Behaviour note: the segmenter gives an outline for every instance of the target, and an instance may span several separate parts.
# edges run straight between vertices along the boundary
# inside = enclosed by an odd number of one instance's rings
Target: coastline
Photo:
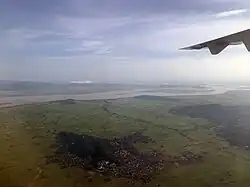
[[[217,90],[209,92],[204,92],[182,93],[175,93],[159,92],[155,92],[157,91],[152,92],[145,90],[138,89],[138,90],[116,91],[92,93],[93,94],[83,94],[71,95],[73,94],[66,95],[68,94],[62,95],[50,95],[28,96],[21,96],[1,97],[0,100],[0,108],[14,106],[26,104],[31,104],[48,102],[53,101],[70,99],[79,100],[84,100],[88,101],[95,100],[105,100],[114,99],[131,98],[144,95],[154,96],[167,97],[189,96],[213,95],[228,93],[227,92],[229,91],[223,90]]]

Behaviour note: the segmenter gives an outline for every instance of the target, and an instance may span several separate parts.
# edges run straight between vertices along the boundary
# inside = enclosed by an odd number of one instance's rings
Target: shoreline
[[[144,95],[154,96],[165,97],[171,97],[192,96],[200,96],[213,95],[224,94],[228,92],[228,90],[217,90],[209,92],[205,92],[183,93],[178,93],[156,92],[152,92],[145,90],[137,89],[139,90],[116,91],[92,93],[93,94],[66,95],[51,95],[29,96],[21,96],[1,97],[0,100],[0,108],[2,108],[20,105],[28,104],[32,104],[48,102],[61,100],[72,99],[82,101],[101,100],[118,99],[131,98]]]
[[[132,90],[109,91],[105,92],[99,92],[88,94],[72,94],[50,95],[44,95],[22,96],[16,96],[0,97],[0,108],[3,108],[16,106],[28,104],[35,104],[48,102],[62,100],[71,99],[81,101],[104,100],[119,99],[132,98],[140,96],[149,96],[168,97],[172,97],[205,96],[218,95],[232,93],[249,93],[249,90],[235,89],[218,89],[211,91],[199,91],[195,92],[177,93],[173,93],[154,90],[155,91],[143,89],[134,89]]]

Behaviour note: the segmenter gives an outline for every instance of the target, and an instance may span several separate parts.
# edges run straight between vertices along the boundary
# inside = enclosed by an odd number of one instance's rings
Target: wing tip
[[[181,47],[183,48],[179,48],[179,50],[190,50],[190,48],[188,47]]]
[[[190,47],[184,47],[178,49],[180,50],[193,50],[197,49],[192,46],[188,46]]]

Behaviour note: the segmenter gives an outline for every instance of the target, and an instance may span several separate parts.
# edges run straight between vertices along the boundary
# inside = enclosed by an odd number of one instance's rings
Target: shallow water
[[[180,91],[176,90],[176,91],[171,90],[171,91],[159,89],[152,90],[144,89],[134,89],[136,90],[118,91],[114,91],[98,93],[87,94],[73,95],[51,95],[29,96],[21,96],[5,97],[1,97],[0,99],[0,103],[3,103],[2,107],[5,106],[24,104],[32,103],[45,102],[57,100],[69,99],[82,100],[95,100],[112,99],[127,98],[134,97],[142,95],[165,96],[178,96],[199,95],[212,95],[224,93],[228,90],[224,89],[206,90],[198,90],[196,91],[195,89],[191,90],[187,89],[185,92],[184,90]]]

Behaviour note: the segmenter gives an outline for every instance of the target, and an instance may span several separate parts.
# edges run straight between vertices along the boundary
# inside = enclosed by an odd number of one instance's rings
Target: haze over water
[[[67,91],[69,85],[72,86],[72,84],[59,85],[63,87],[59,89],[64,90],[61,93],[56,84],[48,89],[58,89],[55,93],[43,92],[39,93],[36,89],[34,93],[29,90],[27,93],[23,91],[17,90],[14,95],[10,95],[6,94],[0,97],[0,103],[4,104],[11,104],[11,105],[32,103],[43,102],[58,100],[70,99],[81,100],[87,100],[112,99],[125,98],[139,96],[143,95],[162,96],[174,96],[197,95],[209,95],[220,94],[224,93],[228,91],[239,90],[247,90],[250,88],[247,86],[231,85],[228,86],[220,84],[221,85],[215,84],[187,85],[188,84],[167,84],[154,86],[140,85],[119,85],[119,87],[113,87],[109,89],[97,90],[94,89],[95,84],[89,83],[87,84],[78,82],[73,84],[73,88],[70,86],[71,91]],[[81,88],[88,88],[88,93],[79,89]],[[72,94],[73,89],[77,90]],[[101,85],[100,83],[97,87]]]

